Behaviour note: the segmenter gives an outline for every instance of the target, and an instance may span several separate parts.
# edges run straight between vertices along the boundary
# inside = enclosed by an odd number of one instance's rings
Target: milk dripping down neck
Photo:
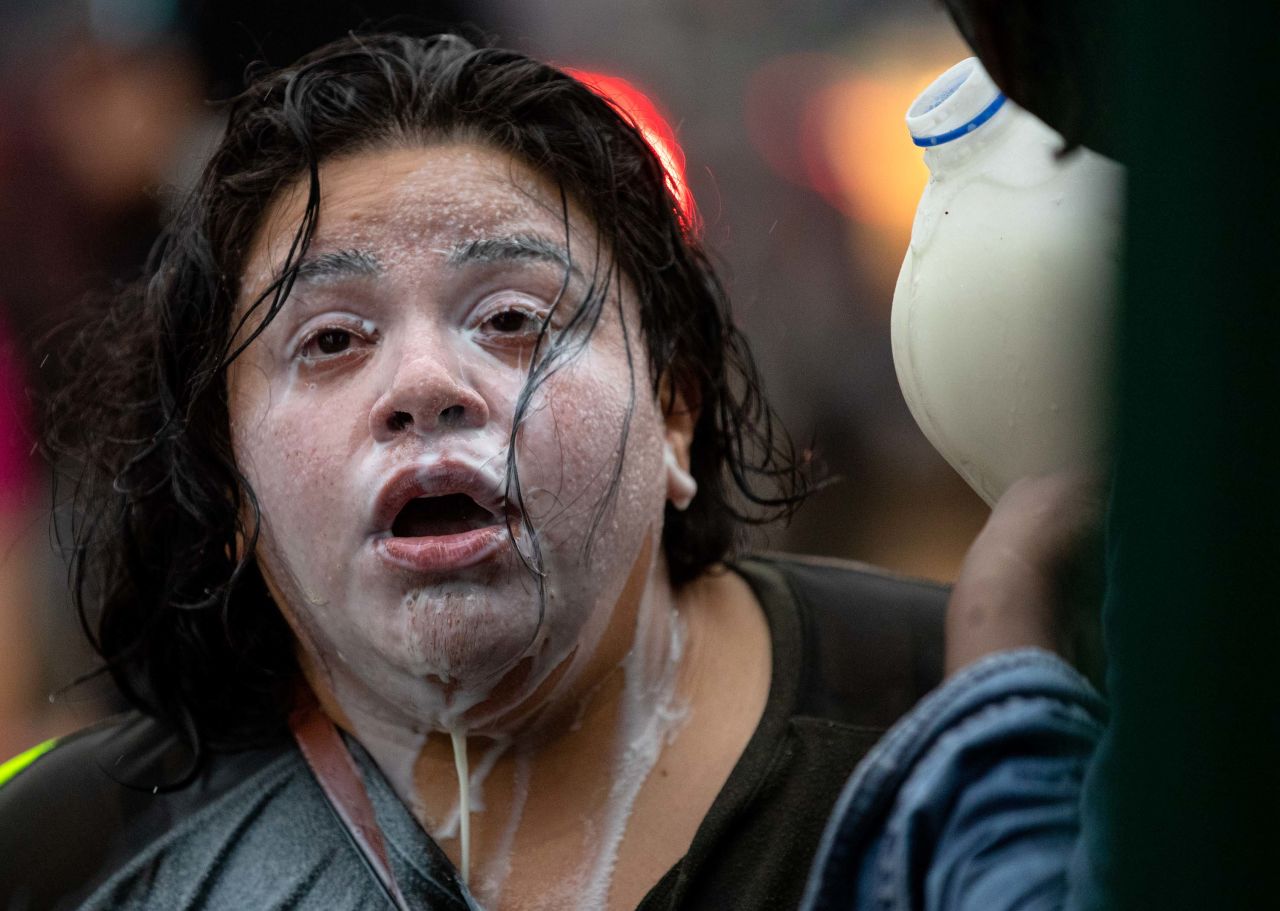
[[[922,92],[907,112],[906,121],[913,143],[925,150],[924,159],[934,179],[942,179],[948,171],[954,171],[976,157],[1003,133],[1014,105],[992,80],[976,57],[970,57],[956,64],[942,74]]]
[[[450,731],[452,748],[454,755],[459,797],[458,804],[460,845],[461,849],[461,875],[464,885],[470,887],[470,849],[471,845],[470,830],[471,815],[470,798],[471,785],[467,749],[467,738],[465,729],[455,729]]]

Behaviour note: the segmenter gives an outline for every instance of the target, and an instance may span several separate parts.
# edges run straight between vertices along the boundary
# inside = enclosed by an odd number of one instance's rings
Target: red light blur
[[[659,159],[665,170],[667,185],[676,201],[680,220],[686,231],[694,230],[696,223],[696,210],[693,198],[686,181],[685,156],[668,121],[651,98],[632,83],[620,77],[574,69],[564,70],[608,101],[634,123]]]

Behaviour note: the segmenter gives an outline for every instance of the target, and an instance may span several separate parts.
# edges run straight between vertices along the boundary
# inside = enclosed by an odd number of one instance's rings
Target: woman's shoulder
[[[769,553],[742,558],[732,565],[750,584],[769,618],[775,648],[793,652],[789,657],[800,669],[792,714],[884,730],[941,681],[943,675],[945,607],[950,587],[939,583],[905,576],[863,563],[831,558]]]
[[[23,900],[31,907],[57,907],[64,898],[83,892],[196,812],[262,772],[291,750],[287,744],[231,753],[209,753],[198,761],[185,739],[163,724],[138,712],[127,712],[34,748],[5,764],[0,779],[0,856],[6,858],[0,878],[0,903]]]
[[[73,733],[38,744],[0,766],[0,818],[6,836],[14,834],[13,822],[30,822],[44,828],[50,812],[73,805],[79,812],[110,798],[117,787],[141,786],[149,776],[157,779],[153,786],[160,785],[162,770],[173,765],[180,754],[189,764],[192,754],[182,749],[179,739],[169,734],[158,722],[134,711],[107,718]]]

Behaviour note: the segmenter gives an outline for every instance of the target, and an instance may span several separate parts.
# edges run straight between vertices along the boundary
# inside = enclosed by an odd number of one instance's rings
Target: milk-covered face
[[[635,623],[614,622],[619,602],[658,554],[665,501],[688,502],[687,416],[667,420],[653,394],[634,295],[614,282],[586,347],[536,389],[514,447],[525,512],[504,503],[511,428],[542,322],[559,334],[606,267],[591,221],[571,206],[567,235],[559,189],[507,155],[476,144],[450,144],[369,151],[326,162],[320,169],[321,203],[316,231],[284,308],[233,366],[228,379],[234,457],[259,499],[262,521],[256,559],[299,641],[304,665],[347,704],[373,705],[426,727],[499,725],[569,685],[601,654],[625,654]],[[279,272],[305,208],[305,192],[296,186],[283,192],[264,215],[242,275],[241,313]],[[530,553],[530,527],[537,528],[545,565],[545,600],[516,549]],[[593,520],[616,477],[616,497],[597,525]]]

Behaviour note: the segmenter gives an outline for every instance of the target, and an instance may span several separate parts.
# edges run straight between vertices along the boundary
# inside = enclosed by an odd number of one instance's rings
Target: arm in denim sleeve
[[[1087,771],[1103,731],[1105,712],[1101,699],[1084,678],[1057,657],[1033,648],[993,654],[954,676],[902,719],[864,760],[845,789],[823,839],[806,898],[807,911],[969,911],[1077,908],[1089,888],[1069,888],[1080,829],[1081,796]]]

